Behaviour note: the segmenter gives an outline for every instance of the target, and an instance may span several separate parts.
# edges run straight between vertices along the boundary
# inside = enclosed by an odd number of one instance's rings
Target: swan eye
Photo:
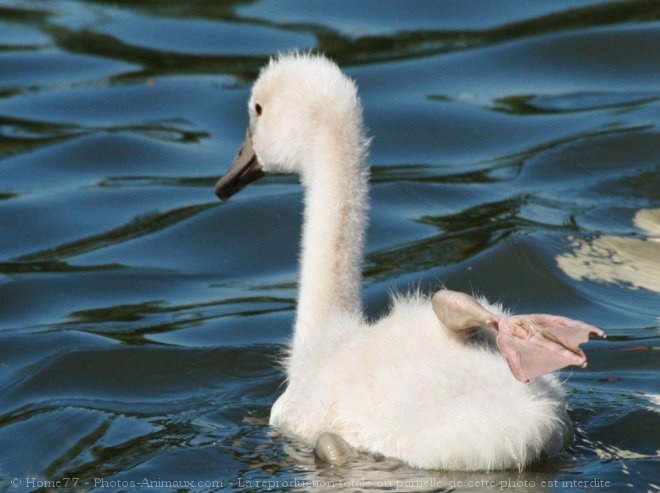
[[[255,106],[255,111],[258,116],[262,114],[262,106],[258,103],[256,103]]]

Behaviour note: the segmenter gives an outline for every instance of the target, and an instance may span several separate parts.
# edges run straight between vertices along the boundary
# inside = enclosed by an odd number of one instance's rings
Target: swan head
[[[215,185],[215,194],[224,201],[248,184],[267,174],[294,173],[304,176],[310,173],[315,161],[311,157],[319,148],[321,136],[342,140],[345,135],[358,136],[360,146],[363,140],[361,105],[354,82],[341,72],[335,63],[320,55],[293,53],[273,58],[261,71],[253,86],[248,105],[249,122],[245,140],[228,171]]]

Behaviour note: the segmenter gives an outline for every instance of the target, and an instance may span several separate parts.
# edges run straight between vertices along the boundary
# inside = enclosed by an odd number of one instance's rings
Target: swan
[[[337,65],[322,55],[291,53],[272,58],[259,74],[248,102],[249,123],[245,140],[229,170],[215,185],[215,194],[224,201],[251,182],[269,173],[298,173],[305,191],[298,302],[293,336],[285,360],[286,388],[271,408],[270,425],[313,446],[317,456],[333,465],[345,464],[359,451],[395,458],[416,468],[470,471],[523,468],[543,455],[555,456],[573,436],[563,390],[556,376],[545,374],[568,365],[585,366],[586,358],[579,346],[592,335],[603,337],[604,333],[596,327],[566,318],[540,314],[511,316],[482,299],[443,289],[429,297],[418,294],[394,297],[389,314],[374,323],[363,318],[360,293],[362,255],[365,236],[369,170],[366,161],[369,140],[365,135],[361,104],[355,83],[340,71]]]

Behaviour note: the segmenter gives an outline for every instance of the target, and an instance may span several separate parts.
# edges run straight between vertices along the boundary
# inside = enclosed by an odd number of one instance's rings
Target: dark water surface
[[[76,489],[113,491],[236,490],[388,490],[485,491],[487,482],[508,491],[659,491],[660,371],[660,3],[653,1],[550,0],[533,2],[480,0],[432,2],[178,1],[0,1],[0,489],[25,492],[64,478],[80,478]],[[276,50],[318,49],[335,58],[359,84],[373,144],[372,211],[365,271],[365,296],[370,316],[384,313],[390,289],[447,287],[482,293],[519,311],[557,312],[603,326],[610,338],[588,344],[589,369],[564,372],[577,439],[560,460],[536,465],[528,471],[480,474],[416,471],[389,460],[365,456],[346,468],[329,469],[315,462],[310,450],[268,428],[269,411],[284,382],[276,360],[291,333],[295,302],[302,189],[293,177],[266,178],[223,205],[212,194],[213,181],[225,170],[243,136],[247,95],[259,68]]]

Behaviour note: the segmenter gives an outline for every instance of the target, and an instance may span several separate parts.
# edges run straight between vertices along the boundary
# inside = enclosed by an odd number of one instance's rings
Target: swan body
[[[373,325],[354,317],[337,316],[327,324],[318,342],[292,354],[287,363],[288,387],[272,408],[271,424],[294,436],[305,438],[312,443],[321,432],[332,430],[356,448],[400,458],[412,466],[431,469],[460,470],[490,470],[522,467],[543,453],[554,457],[571,436],[571,427],[565,410],[564,393],[554,376],[545,376],[525,385],[514,379],[501,355],[482,342],[467,344],[440,326],[428,298],[415,296],[396,299],[389,314]]]
[[[397,458],[415,467],[465,471],[521,468],[544,455],[555,456],[572,436],[562,387],[555,376],[540,374],[571,364],[584,364],[586,360],[578,346],[591,334],[604,335],[597,328],[568,319],[542,315],[509,317],[500,308],[460,293],[441,291],[431,298],[417,294],[393,297],[391,312],[374,324],[363,319],[360,297],[361,267],[366,222],[368,169],[365,163],[368,143],[363,127],[362,111],[355,84],[332,62],[321,56],[290,54],[271,60],[255,82],[248,105],[250,121],[245,143],[227,174],[216,185],[216,194],[224,200],[254,179],[268,173],[298,173],[306,191],[298,307],[293,337],[285,363],[288,386],[272,407],[270,424],[315,446],[318,456],[334,464],[343,464],[355,449]]]

